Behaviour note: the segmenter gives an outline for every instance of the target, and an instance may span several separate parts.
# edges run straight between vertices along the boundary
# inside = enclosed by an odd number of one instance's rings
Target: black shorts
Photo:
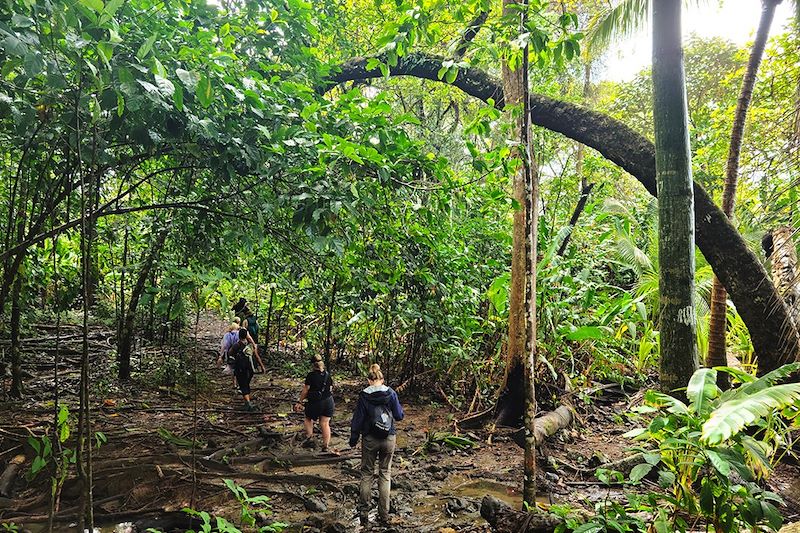
[[[334,413],[334,401],[332,395],[317,402],[308,402],[305,407],[304,413],[306,418],[313,420],[316,420],[323,416],[331,418]]]
[[[249,368],[247,371],[241,372],[235,372],[235,377],[240,391],[242,395],[249,395],[251,391],[250,383],[254,374]]]

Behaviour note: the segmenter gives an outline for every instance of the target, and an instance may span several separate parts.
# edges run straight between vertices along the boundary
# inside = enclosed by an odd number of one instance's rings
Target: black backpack
[[[249,345],[238,343],[233,346],[229,352],[228,359],[229,364],[234,368],[234,372],[239,373],[244,373],[252,369],[252,363],[246,349]]]
[[[373,404],[367,400],[367,433],[379,439],[384,439],[388,437],[394,421],[394,418],[389,404]]]
[[[330,377],[326,369],[323,373],[322,389],[318,390],[309,390],[307,396],[307,400],[312,403],[313,403],[323,400],[323,394],[325,391],[329,391],[328,381]]]

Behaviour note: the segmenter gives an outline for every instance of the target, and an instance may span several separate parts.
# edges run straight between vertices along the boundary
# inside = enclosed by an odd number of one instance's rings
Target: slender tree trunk
[[[324,356],[326,368],[330,368],[331,354],[331,341],[333,317],[337,287],[337,279],[335,276],[331,289],[331,293],[328,312],[326,319],[326,334],[324,348]]]
[[[526,243],[528,236],[526,232],[526,178],[525,169],[521,161],[513,177],[512,192],[517,208],[513,215],[512,248],[509,305],[508,334],[505,376],[497,406],[496,423],[507,426],[517,426],[523,417],[524,393],[524,368],[523,364],[526,347],[527,326],[526,321],[526,274],[527,268]],[[505,96],[505,103],[515,114],[511,139],[518,141],[522,137],[523,117],[524,73],[519,67],[515,70],[510,69],[506,60],[502,66],[503,89]],[[519,13],[518,2],[514,0],[503,0],[503,16],[512,18]]]
[[[726,175],[723,192],[722,209],[725,215],[731,220],[733,214],[738,177],[739,160],[744,129],[757,74],[776,9],[781,0],[762,0],[762,13],[739,94],[732,129],[726,168]],[[709,325],[708,352],[705,363],[710,367],[727,365],[726,331],[727,321],[727,294],[725,288],[715,275],[712,286]],[[718,375],[718,385],[725,390],[728,386],[728,375],[721,371]]]
[[[515,419],[523,415],[526,431],[524,461],[524,475],[523,498],[527,504],[534,505],[536,493],[535,442],[532,431],[536,409],[534,385],[536,338],[536,251],[538,184],[534,176],[532,160],[529,104],[527,46],[522,51],[522,60],[517,68],[512,70],[507,59],[503,62],[502,71],[505,101],[514,114],[512,133],[512,139],[517,141],[517,150],[514,156],[519,163],[513,178],[513,195],[519,206],[513,217],[511,288],[509,307],[509,333],[505,388],[509,393],[514,385],[523,389],[512,395],[506,395],[506,407],[516,407]],[[525,24],[527,17],[527,6],[516,0],[503,0],[503,18],[516,21],[515,34],[525,31]],[[520,374],[524,377],[515,384],[508,378]],[[515,397],[521,401],[515,405],[509,404],[508,400]],[[511,409],[505,408],[499,414],[509,416]]]
[[[22,282],[22,274],[18,272],[14,279],[12,291],[12,297],[11,320],[10,324],[11,344],[10,348],[11,354],[11,360],[12,382],[10,392],[11,397],[18,399],[22,398],[23,392],[23,386],[21,372],[20,335],[20,322],[21,318],[20,297]]]
[[[696,314],[694,302],[694,269],[695,265],[693,191],[691,173],[691,160],[688,131],[688,118],[681,37],[681,0],[659,0],[653,3],[653,76],[655,140],[659,214],[659,251],[660,273],[659,279],[661,316],[660,333],[660,380],[662,389],[669,392],[685,386],[698,365],[696,337]]]
[[[124,310],[118,335],[118,361],[119,369],[118,376],[120,380],[130,380],[131,372],[130,361],[134,337],[135,319],[139,301],[144,291],[147,280],[150,275],[152,268],[164,245],[168,233],[167,228],[162,228],[159,232],[143,260],[139,274],[131,291],[127,309]]]
[[[269,351],[271,320],[272,316],[274,300],[274,294],[275,290],[274,286],[270,286],[270,294],[268,307],[267,314],[266,325],[264,335],[264,353],[260,355],[262,356],[262,361],[266,361]]]

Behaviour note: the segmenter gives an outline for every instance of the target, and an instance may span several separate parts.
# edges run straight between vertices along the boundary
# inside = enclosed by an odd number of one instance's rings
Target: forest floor
[[[266,363],[269,371],[254,378],[254,400],[262,412],[246,413],[229,377],[222,374],[214,362],[224,323],[207,317],[200,322],[191,353],[206,377],[195,397],[191,387],[158,387],[143,380],[164,371],[157,362],[165,359],[160,347],[142,359],[138,381],[121,386],[98,370],[92,400],[92,430],[103,434],[108,440],[92,451],[95,519],[104,531],[185,530],[190,524],[183,508],[188,507],[241,524],[241,508],[224,480],[233,480],[251,496],[269,496],[272,515],[254,514],[259,523],[278,521],[291,524],[287,531],[352,531],[357,529],[356,505],[360,451],[348,449],[349,422],[357,394],[365,384],[358,378],[336,380],[334,394],[336,401],[332,445],[341,455],[319,452],[319,434],[315,435],[316,449],[303,448],[302,414],[291,413],[291,403],[299,394],[303,378],[286,375],[286,354],[271,354]],[[478,532],[490,529],[479,513],[481,499],[489,493],[517,508],[521,507],[522,453],[506,432],[486,429],[461,432],[475,444],[468,449],[456,449],[430,438],[435,432],[456,432],[454,421],[464,415],[450,410],[441,399],[408,392],[400,395],[407,415],[398,425],[398,446],[393,465],[392,509],[401,524],[396,531]],[[619,487],[605,487],[593,477],[595,466],[627,456],[629,443],[620,436],[634,426],[623,414],[639,400],[637,393],[623,394],[617,386],[598,389],[590,402],[576,402],[577,424],[550,438],[540,451],[538,484],[541,504],[565,503],[592,511],[596,502],[623,496]],[[0,404],[0,466],[7,475],[14,457],[24,456],[6,495],[0,496],[0,523],[14,522],[33,532],[43,531],[48,512],[52,467],[30,480],[28,473],[36,453],[26,439],[52,431],[54,375],[50,347],[55,332],[48,329],[46,339],[28,343],[27,369],[31,372],[25,401]],[[64,328],[60,374],[62,400],[76,409],[79,376],[76,328]],[[790,503],[783,513],[788,522],[798,519],[793,512],[800,500],[800,477],[794,466],[780,466],[770,482]],[[55,531],[77,530],[80,484],[69,478],[63,487]],[[93,365],[110,354],[112,332],[99,327],[92,328]],[[307,362],[297,361],[299,376]]]

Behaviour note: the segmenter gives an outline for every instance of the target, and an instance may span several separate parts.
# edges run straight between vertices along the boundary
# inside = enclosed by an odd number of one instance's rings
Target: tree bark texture
[[[800,346],[797,330],[791,323],[787,325],[788,313],[762,265],[735,229],[701,186],[694,184],[695,234],[697,244],[730,295],[741,317],[748,327],[759,362],[759,373],[763,373],[796,359]],[[530,99],[532,123],[566,136],[594,149],[639,180],[650,193],[656,196],[655,166],[655,151],[652,142],[617,120],[575,104],[532,93]],[[495,78],[475,67],[461,70],[452,85],[472,96],[502,108],[504,104],[502,87]],[[399,59],[398,63],[389,73],[393,76],[408,76],[437,81],[443,58],[423,53],[413,53]],[[358,57],[343,63],[319,91],[324,91],[335,85],[346,81],[379,78],[383,75],[378,68],[366,69],[368,58]]]
[[[800,274],[798,267],[798,261],[795,244],[793,240],[793,232],[791,228],[783,226],[773,230],[772,235],[773,247],[771,257],[772,280],[778,292],[782,297],[788,308],[791,321],[796,327],[800,322]]]
[[[660,354],[660,384],[662,389],[668,392],[685,386],[698,366],[696,334],[696,314],[694,296],[694,219],[688,120],[681,36],[681,0],[660,0],[653,3],[653,64],[652,71],[657,185],[658,189],[659,232]]]
[[[760,20],[743,79],[735,111],[726,166],[726,176],[723,191],[722,210],[730,220],[733,216],[733,212],[738,179],[739,161],[744,130],[747,114],[751,101],[756,78],[776,9],[781,0],[762,0],[762,10]],[[727,324],[727,296],[725,288],[715,275],[712,287],[709,326],[708,353],[706,359],[706,366],[713,367],[727,364],[726,328]],[[718,376],[718,385],[724,389],[728,387],[728,375],[722,371]]]

